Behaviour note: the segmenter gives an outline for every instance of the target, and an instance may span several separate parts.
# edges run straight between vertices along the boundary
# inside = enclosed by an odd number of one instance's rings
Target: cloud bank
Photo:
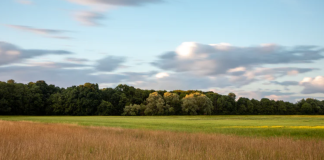
[[[237,68],[241,68],[241,72],[268,64],[278,64],[301,63],[311,63],[316,60],[323,59],[324,57],[321,53],[323,53],[324,49],[314,46],[297,46],[292,48],[271,44],[252,47],[239,47],[228,44],[220,43],[222,44],[211,44],[207,45],[193,42],[184,42],[174,51],[168,52],[160,56],[159,59],[152,63],[155,66],[161,69],[179,72],[193,72],[199,75],[215,75],[224,74],[232,71]],[[290,74],[295,73],[299,71],[292,71]]]
[[[173,90],[179,89],[184,90],[193,89],[208,90],[212,90],[221,94],[225,94],[233,92],[240,96],[259,99],[265,97],[272,99],[282,99],[293,101],[297,99],[306,98],[299,95],[293,95],[298,93],[284,92],[283,87],[279,90],[265,90],[243,91],[239,87],[247,86],[260,81],[275,85],[300,87],[302,90],[301,94],[313,94],[324,93],[324,77],[320,76],[313,78],[307,77],[299,82],[294,80],[278,81],[277,79],[283,77],[289,77],[300,74],[311,72],[319,69],[313,68],[289,67],[280,67],[268,68],[263,66],[269,64],[301,64],[305,63],[310,64],[316,60],[323,58],[321,48],[313,46],[304,46],[288,48],[272,44],[269,50],[270,45],[253,47],[235,47],[228,44],[208,45],[204,45],[193,43],[183,44],[174,51],[163,54],[156,61],[152,62],[152,66],[156,66],[160,69],[159,71],[149,70],[142,72],[129,71],[125,72],[115,72],[117,69],[122,68],[128,57],[114,56],[109,56],[93,61],[83,58],[78,58],[74,57],[64,58],[64,62],[30,62],[25,60],[48,54],[61,55],[68,55],[73,53],[63,50],[52,50],[22,49],[15,45],[5,42],[0,42],[0,80],[16,79],[16,81],[26,83],[30,81],[44,80],[57,85],[64,87],[87,82],[98,83],[106,87],[113,87],[120,83],[132,85],[139,88],[148,89]]]

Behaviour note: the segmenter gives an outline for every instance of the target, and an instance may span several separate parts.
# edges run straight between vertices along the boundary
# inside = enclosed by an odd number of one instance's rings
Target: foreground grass
[[[0,121],[0,160],[17,159],[24,159],[28,160],[41,159],[140,159],[243,159],[256,159],[260,160],[267,159],[324,159],[324,152],[321,151],[324,147],[324,141],[312,139],[294,140],[290,138],[282,137],[259,138],[257,137],[246,137],[229,135],[196,133],[185,133],[162,131],[153,131],[134,129],[111,128],[105,127],[87,127],[59,124],[51,124],[24,122]]]
[[[219,133],[226,134],[248,136],[253,136],[272,137],[281,136],[297,138],[324,138],[324,116],[143,116],[135,117],[113,116],[0,116],[0,120],[19,121],[32,121],[50,123],[65,123],[89,126],[99,126],[116,127],[136,129],[163,130],[167,131],[188,132]]]

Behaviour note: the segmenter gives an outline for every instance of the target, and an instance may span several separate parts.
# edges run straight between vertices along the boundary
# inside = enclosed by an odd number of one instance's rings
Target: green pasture
[[[246,136],[262,136],[266,137],[277,136],[284,136],[296,138],[324,138],[324,116],[276,116],[270,115],[272,116],[138,116],[134,117],[122,116],[0,116],[0,120],[17,121],[30,121],[48,123],[64,123],[81,125],[86,126],[98,126],[117,127],[139,129],[162,130],[182,132],[196,132],[213,133],[230,134]]]

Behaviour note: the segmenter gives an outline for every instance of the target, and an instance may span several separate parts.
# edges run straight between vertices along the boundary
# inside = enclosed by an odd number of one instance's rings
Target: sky
[[[6,81],[12,79],[19,83],[26,83],[44,80],[49,84],[54,84],[61,87],[66,87],[83,84],[87,82],[99,84],[100,88],[114,87],[121,83],[144,89],[167,90],[193,90],[213,91],[220,94],[236,93],[237,97],[243,97],[259,99],[265,98],[295,102],[303,98],[311,98],[324,100],[324,0],[307,0],[230,0],[224,1],[214,0],[59,0],[0,0],[0,81]]]

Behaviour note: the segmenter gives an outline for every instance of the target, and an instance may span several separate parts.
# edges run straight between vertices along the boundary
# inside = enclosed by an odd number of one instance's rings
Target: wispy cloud
[[[279,85],[284,86],[295,86],[299,85],[299,82],[297,81],[285,81],[281,82],[275,81],[270,81],[270,83],[266,83],[266,85],[271,84]]]
[[[78,11],[73,13],[74,19],[78,21],[82,24],[88,26],[99,26],[100,24],[98,21],[105,19],[106,17],[104,13],[108,10],[112,8],[116,8],[126,6],[134,6],[132,7],[141,6],[147,4],[160,3],[165,1],[163,0],[66,0],[68,1],[79,5],[88,6],[90,10],[84,11]]]
[[[27,26],[17,25],[8,25],[8,24],[4,26],[6,26],[15,29],[28,32],[35,34],[44,36],[52,38],[65,39],[70,39],[70,37],[64,36],[62,35],[67,32],[69,31],[62,30],[46,29],[36,28]]]
[[[104,19],[105,19],[105,18],[104,14],[100,13],[101,12],[85,11],[78,11],[80,12],[75,12],[74,15],[75,19],[81,23],[82,24],[88,26],[96,26],[100,25],[98,21]]]
[[[126,60],[126,58],[125,57],[113,56],[110,56],[106,57],[97,61],[98,63],[98,65],[96,67],[97,70],[106,72],[110,72],[115,70],[121,67],[122,67],[122,62],[123,64]]]
[[[50,50],[30,49],[22,49],[18,47],[17,46],[6,42],[1,42],[0,40],[0,66],[17,62],[21,62],[21,61],[29,58],[33,58],[39,56],[52,54],[57,55],[61,55],[72,54],[71,52],[63,50]]]
[[[78,63],[84,63],[90,61],[88,59],[82,58],[74,58],[71,57],[64,59],[69,62]]]

